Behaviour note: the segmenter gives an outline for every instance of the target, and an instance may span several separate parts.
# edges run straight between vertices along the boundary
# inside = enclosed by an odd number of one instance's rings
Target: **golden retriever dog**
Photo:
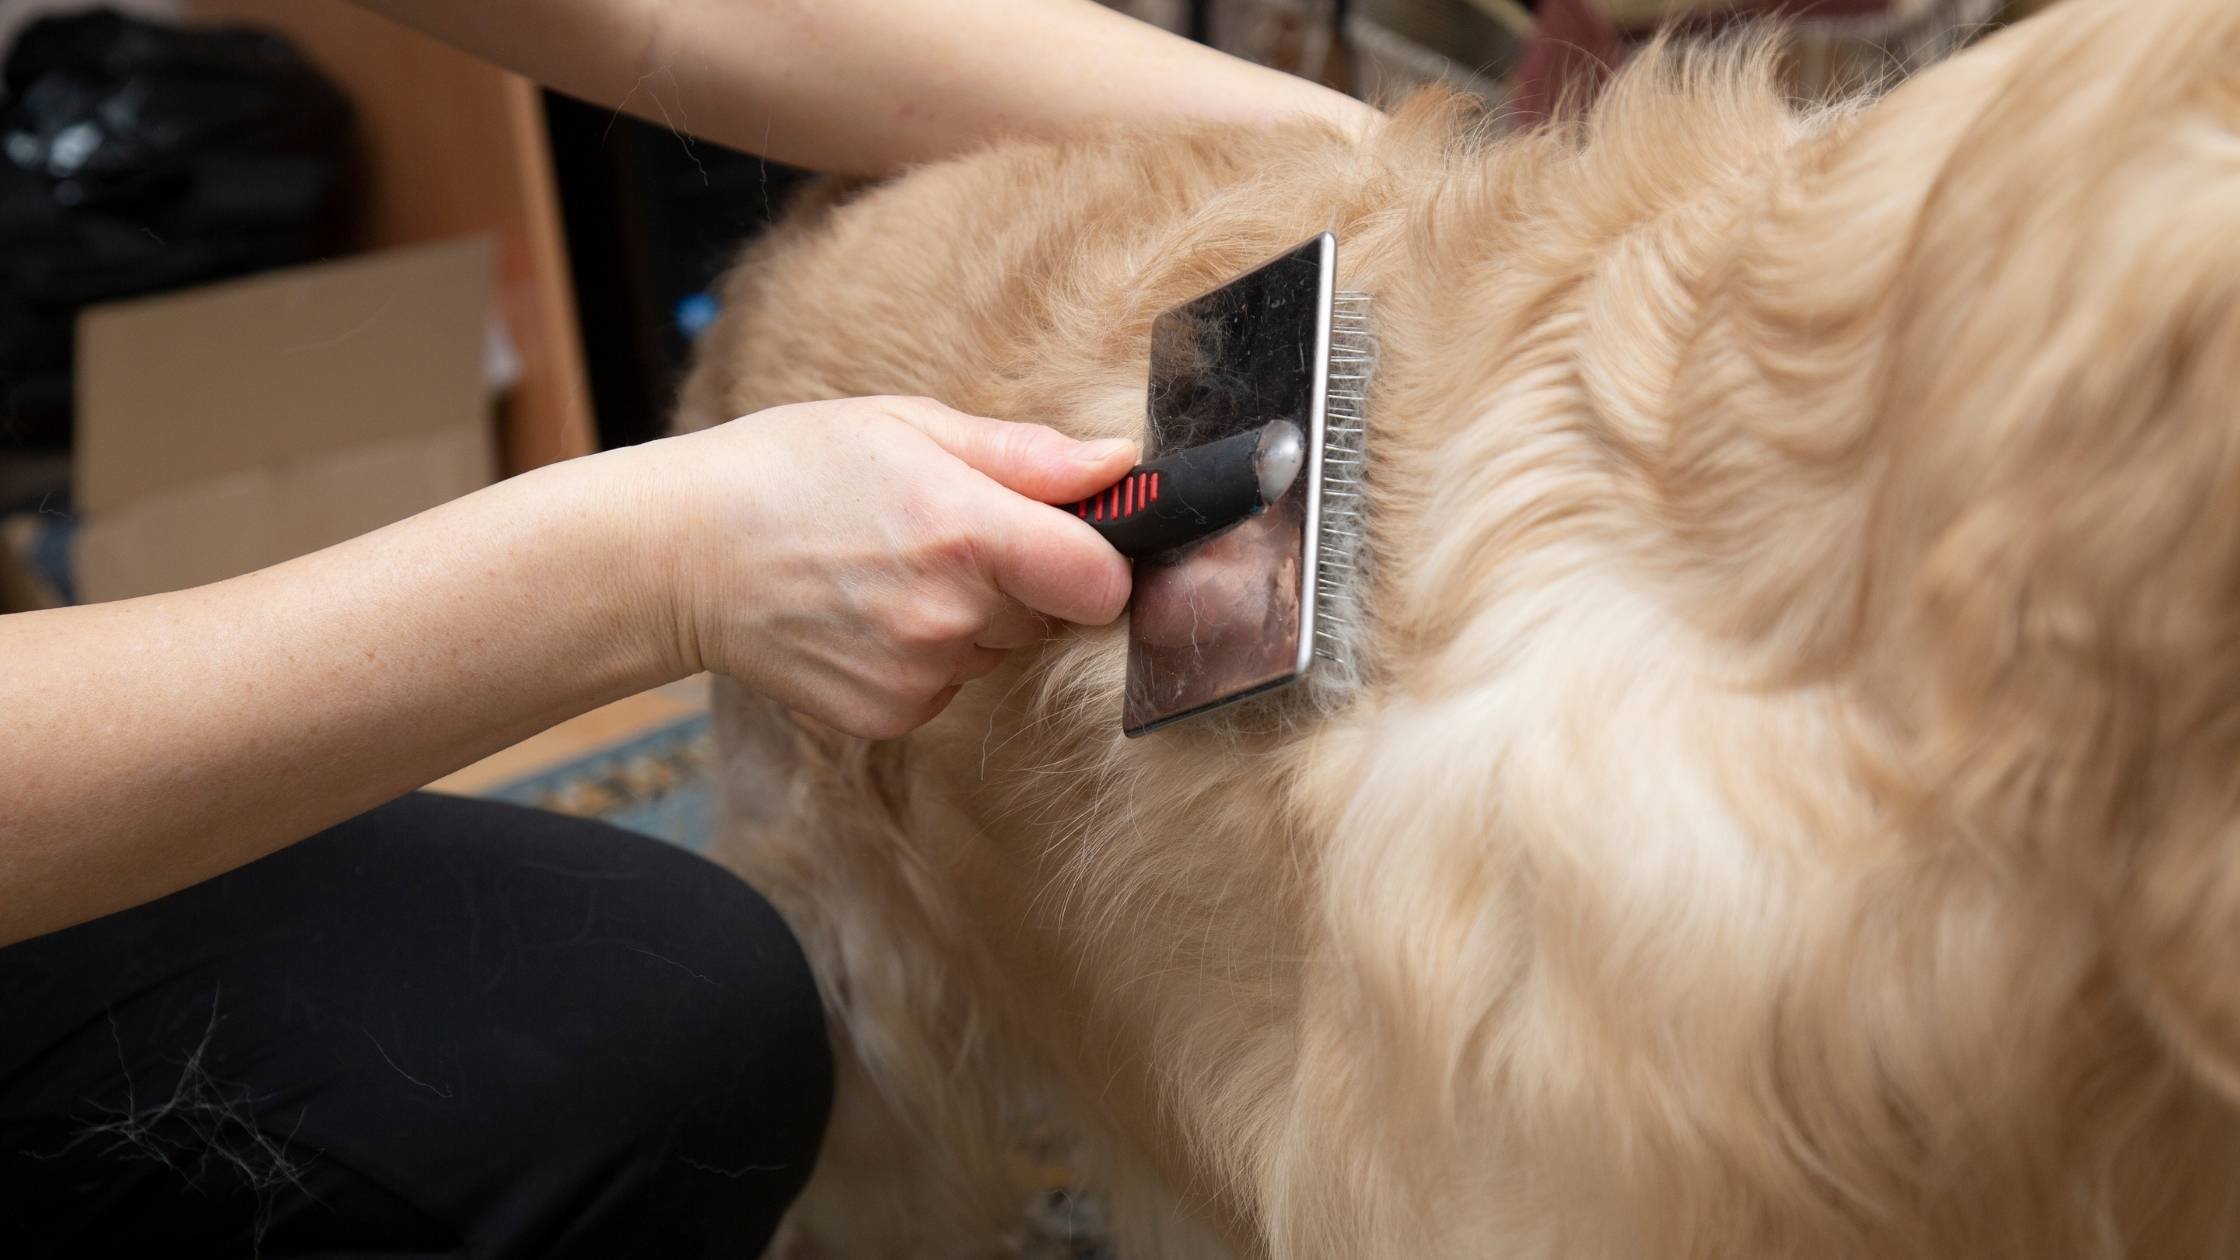
[[[1306,125],[1001,146],[804,210],[739,266],[681,405],[686,426],[805,398],[906,393],[1093,436],[1141,434],[1153,316],[1325,228],[1339,235],[1340,286],[1372,294],[1382,349],[1369,407],[1369,532],[1356,683],[1275,695],[1129,742],[1118,731],[1125,631],[1059,629],[910,737],[874,745],[791,720],[736,690],[718,697],[728,756],[729,858],[784,908],[820,972],[845,1079],[819,1172],[791,1222],[797,1254],[855,1259],[989,1255],[1017,1203],[1003,1161],[1047,1127],[1094,1176],[1123,1256],[1316,1260],[2240,1256],[2240,119],[2240,5],[2230,0],[2076,0],[1995,36],[1872,101],[1804,110],[1783,97],[1767,42],[1652,51],[1583,117],[1501,139],[1476,134],[1451,101],[1418,100],[1365,140]]]

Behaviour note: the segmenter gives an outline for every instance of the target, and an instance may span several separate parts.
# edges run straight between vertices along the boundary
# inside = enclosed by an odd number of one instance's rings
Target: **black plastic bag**
[[[346,240],[353,197],[351,109],[345,98],[280,37],[254,30],[167,26],[105,10],[40,19],[25,27],[0,71],[0,448],[68,444],[73,328],[78,309],[91,303],[152,293],[309,260],[334,251]]]

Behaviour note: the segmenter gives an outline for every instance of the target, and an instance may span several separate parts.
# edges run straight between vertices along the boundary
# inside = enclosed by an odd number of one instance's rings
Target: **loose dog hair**
[[[1123,631],[1059,629],[908,739],[866,745],[725,691],[729,858],[779,902],[817,963],[845,1067],[839,1112],[795,1229],[811,1255],[981,1255],[1011,1206],[1003,1161],[1049,1125],[1101,1179],[1125,1256],[1421,1257],[2207,1256],[2240,1251],[2240,979],[2240,494],[2240,7],[2223,0],[2073,0],[1872,99],[1806,109],[1782,97],[1775,37],[1650,50],[1584,116],[1498,138],[1457,98],[1419,97],[1364,141],[1311,124],[1002,146],[804,207],[736,267],[680,407],[688,427],[803,398],[905,394],[1097,437],[1140,433],[1149,324],[1156,314],[1326,227],[1340,236],[1341,285],[1373,294],[1382,350],[1371,401],[1362,680],[1335,709],[1274,697],[1132,742],[1118,736]]]

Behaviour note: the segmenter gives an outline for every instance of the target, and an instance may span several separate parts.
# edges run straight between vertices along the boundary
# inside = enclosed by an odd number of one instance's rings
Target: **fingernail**
[[[1116,455],[1125,454],[1133,461],[1137,444],[1127,439],[1107,439],[1077,444],[1073,450],[1076,461],[1088,465],[1102,465],[1112,461]]]

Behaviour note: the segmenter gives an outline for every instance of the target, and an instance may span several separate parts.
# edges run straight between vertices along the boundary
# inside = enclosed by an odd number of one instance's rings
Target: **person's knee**
[[[671,846],[605,826],[490,802],[412,795],[207,884],[11,954],[18,987],[53,1009],[17,1005],[16,1042],[77,1071],[5,1101],[45,1127],[15,1143],[40,1154],[68,1148],[72,1159],[29,1160],[55,1185],[112,1185],[96,1166],[121,1144],[77,1140],[80,1130],[141,1095],[160,1109],[177,1106],[184,1061],[238,1099],[256,1099],[255,1119],[291,1157],[316,1155],[312,1181],[251,1189],[257,1212],[230,1215],[231,1198],[199,1218],[211,1231],[269,1222],[274,1254],[327,1237],[373,1238],[373,1221],[433,1255],[432,1229],[469,1229],[479,1255],[755,1254],[811,1169],[829,1109],[832,1069],[819,1000],[801,950],[772,908],[730,873]],[[68,1209],[133,1227],[136,1217],[72,1189]],[[184,1214],[149,1215],[149,1231],[193,1232]]]
[[[641,1240],[652,1219],[700,1237],[757,1245],[811,1172],[831,1105],[833,1066],[816,986],[800,947],[772,906],[733,875],[681,851],[658,849],[632,855],[638,877],[607,889],[593,939],[611,941],[624,952],[627,976],[602,978],[605,1035],[627,1043],[634,1069],[617,1071],[612,1056],[597,1056],[573,1088],[603,1093],[607,1117],[627,1127],[603,1139],[627,1151],[606,1191],[615,1213],[570,1240],[564,1254],[599,1254],[625,1227]]]
[[[802,949],[776,910],[750,887],[714,865],[677,852],[672,887],[659,882],[643,891],[689,904],[690,913],[672,918],[669,935],[648,944],[676,1003],[676,1019],[652,1034],[652,1052],[694,1092],[688,1130],[712,1140],[734,1143],[742,1132],[755,1131],[772,1139],[795,1138],[787,1158],[805,1166],[812,1158],[830,1105],[833,1071],[821,1000]],[[786,1141],[760,1143],[761,1156],[777,1155]]]
[[[507,1075],[497,1128],[532,1143],[517,1156],[539,1164],[552,1184],[599,1188],[614,1227],[709,1218],[709,1234],[736,1237],[780,1209],[810,1173],[829,1111],[833,1070],[821,1003],[803,951],[775,909],[734,874],[682,849],[604,825],[484,802],[400,802],[408,829],[437,839],[435,863],[456,865],[455,878],[429,881],[431,897],[457,886],[472,890],[449,918],[483,927],[462,929],[461,949],[477,971],[443,987],[457,1006],[446,1018],[491,1056],[481,1066]]]

